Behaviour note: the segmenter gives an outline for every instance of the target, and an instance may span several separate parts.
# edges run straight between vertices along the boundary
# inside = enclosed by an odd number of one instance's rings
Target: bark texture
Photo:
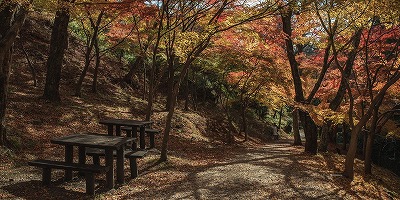
[[[25,7],[18,4],[11,4],[4,7],[4,9],[0,11],[0,70],[0,145],[4,145],[6,143],[7,137],[5,125],[5,118],[7,101],[8,95],[8,91],[9,79],[11,67],[12,47],[17,36],[26,18],[27,12],[25,9]],[[6,4],[11,3],[8,1],[4,1],[0,3],[0,8],[4,6],[1,4]]]
[[[52,31],[50,43],[50,50],[48,59],[46,65],[47,70],[46,75],[46,79],[43,97],[50,101],[60,101],[60,93],[59,91],[62,67],[65,51],[68,47],[68,24],[70,19],[69,10],[67,9],[61,9],[56,12],[56,14]]]

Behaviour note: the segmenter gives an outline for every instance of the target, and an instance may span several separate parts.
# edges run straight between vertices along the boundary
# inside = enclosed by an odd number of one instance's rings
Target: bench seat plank
[[[27,163],[31,166],[35,166],[43,168],[47,168],[48,167],[58,169],[64,169],[69,170],[86,172],[99,173],[104,173],[108,171],[110,167],[106,166],[102,166],[91,164],[85,164],[71,163],[67,163],[63,161],[57,161],[40,159],[39,160],[31,161]]]
[[[57,161],[40,159],[28,162],[28,165],[43,168],[42,181],[44,185],[49,185],[51,182],[51,170],[52,168],[56,169],[60,169],[76,171],[83,172],[85,173],[86,187],[86,193],[92,195],[94,195],[95,191],[94,186],[94,173],[104,173],[108,171],[109,171],[110,167],[91,164],[82,164],[65,162],[61,161]]]

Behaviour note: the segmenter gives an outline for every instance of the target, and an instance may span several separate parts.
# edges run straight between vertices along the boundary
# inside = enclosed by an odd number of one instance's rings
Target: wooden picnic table
[[[107,172],[106,176],[107,188],[109,189],[114,188],[114,184],[113,151],[116,150],[117,154],[116,162],[117,180],[118,183],[124,183],[124,149],[123,147],[127,144],[132,142],[134,138],[115,136],[104,135],[96,134],[74,134],[50,140],[52,143],[66,146],[65,147],[65,162],[69,163],[73,163],[73,147],[76,146],[78,147],[79,157],[79,164],[85,164],[86,160],[86,148],[90,147],[93,148],[105,149],[105,157],[106,165],[110,168]],[[72,180],[72,170],[65,170],[65,180]]]
[[[137,135],[137,130],[139,127],[140,131],[140,136],[139,140],[140,144],[140,149],[145,149],[145,130],[146,126],[150,126],[154,122],[152,121],[144,121],[125,119],[118,119],[111,118],[107,119],[103,119],[98,122],[101,124],[103,124],[108,126],[108,135],[112,136],[113,134],[114,136],[114,125],[115,127],[115,135],[117,136],[121,136],[121,126],[125,126],[132,127],[132,133],[131,135],[127,135],[127,137],[136,137]]]

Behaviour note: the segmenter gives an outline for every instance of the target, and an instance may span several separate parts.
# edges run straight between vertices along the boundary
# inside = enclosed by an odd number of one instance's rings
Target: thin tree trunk
[[[293,127],[294,141],[293,145],[296,146],[301,146],[302,144],[302,143],[299,131],[299,116],[298,109],[294,109],[292,113],[293,121]]]
[[[370,131],[370,132],[365,133],[367,134],[366,149],[365,148],[364,166],[364,173],[367,174],[372,174],[372,148],[374,141],[374,133]]]
[[[138,56],[135,60],[135,61],[130,67],[129,72],[123,77],[125,78],[123,78],[125,82],[131,84],[132,82],[133,76],[136,72],[139,67],[142,66],[143,66],[143,58],[142,56]]]
[[[151,117],[153,113],[153,105],[155,90],[155,77],[156,65],[153,64],[150,74],[149,92],[148,96],[148,100],[146,116],[146,120],[150,120]]]
[[[247,141],[248,139],[247,123],[246,116],[246,108],[247,110],[246,102],[242,102],[244,101],[242,98],[241,107],[241,111],[242,127],[242,132],[243,132],[245,137],[244,141]]]
[[[183,69],[182,70],[180,76],[177,83],[174,86],[172,91],[170,91],[173,95],[172,94],[172,99],[167,116],[166,121],[166,126],[165,126],[163,138],[162,145],[160,160],[162,162],[167,160],[167,152],[169,137],[170,132],[171,128],[172,119],[174,114],[176,101],[176,98],[178,94],[180,85],[184,76],[185,76],[188,70],[189,66],[188,65],[183,67],[185,68]]]
[[[196,87],[197,83],[196,81],[195,74],[194,70],[192,70],[192,77],[193,83],[191,91],[192,95],[191,94],[192,98],[192,108],[193,110],[197,110],[197,91]]]
[[[327,123],[329,124],[325,124],[322,126],[322,130],[319,146],[319,151],[322,152],[326,152],[328,148],[329,136],[329,130],[331,126],[331,124]]]
[[[339,107],[343,99],[346,92],[346,83],[351,74],[354,64],[354,62],[358,52],[358,48],[360,43],[362,31],[360,28],[359,30],[357,30],[353,38],[353,47],[352,49],[347,56],[347,61],[346,59],[345,67],[342,74],[341,81],[339,88],[334,99],[330,102],[329,106],[331,110],[336,111]]]
[[[372,116],[371,128],[369,132],[365,134],[367,134],[366,150],[365,154],[364,169],[364,173],[367,174],[372,174],[372,153],[372,149],[374,138],[374,136],[377,130],[377,125],[379,116],[379,108],[382,102],[383,101],[379,102],[377,107],[374,108]]]
[[[188,72],[185,78],[185,99],[184,110],[187,111],[189,110],[189,97],[190,93],[189,80],[189,72]]]
[[[343,139],[342,150],[346,151],[347,149],[348,138],[347,127],[346,123],[343,123],[342,134],[343,135]]]
[[[99,47],[98,38],[96,38],[94,48],[95,46],[95,68],[93,74],[92,91],[93,93],[97,93],[98,77],[98,70],[100,66],[100,51]]]
[[[0,11],[0,70],[0,145],[5,145],[7,140],[7,136],[5,124],[5,119],[6,109],[8,94],[9,78],[11,69],[12,47],[19,32],[25,20],[27,13],[24,6],[21,6],[17,4],[13,4],[6,6],[9,1],[4,1],[0,3],[0,7],[5,6],[2,11]]]
[[[174,67],[174,59],[175,59],[173,55],[169,58],[168,63],[168,81],[167,85],[168,91],[172,91],[174,86],[175,80],[174,72],[175,74]],[[168,93],[167,95],[166,110],[169,110],[171,105],[174,100],[173,98],[173,94],[172,93]]]
[[[32,64],[32,63],[26,50],[25,49],[23,44],[21,42],[21,47],[28,63],[28,65],[30,69],[32,76],[33,82],[33,86],[36,87],[37,87],[37,84],[36,71],[33,65]]]
[[[283,107],[280,108],[279,117],[278,126],[278,130],[281,129],[281,125],[282,117]]]
[[[91,19],[89,14],[89,17],[91,22],[91,26],[93,30],[93,34],[88,41],[85,54],[85,63],[84,68],[76,84],[75,91],[75,96],[81,97],[81,91],[83,82],[89,68],[92,58],[91,56],[93,48],[95,45],[97,39],[98,41],[99,28],[104,12],[105,11],[101,11],[97,18],[96,23],[94,23],[92,19]]]
[[[352,131],[349,149],[346,155],[345,165],[345,169],[343,173],[344,176],[349,178],[352,179],[354,178],[354,161],[357,148],[357,137],[361,131],[363,126],[367,125],[366,124],[369,120],[372,114],[374,109],[379,109],[380,103],[383,99],[386,92],[389,88],[399,80],[400,76],[400,67],[398,67],[397,70],[390,78],[385,84],[376,96],[372,99],[369,107],[367,111],[364,116],[360,119],[358,123]]]
[[[46,79],[44,93],[43,97],[50,101],[60,101],[60,95],[59,91],[61,75],[62,67],[65,51],[68,47],[68,24],[70,19],[69,8],[64,8],[57,11],[56,14],[52,31],[50,43],[50,50],[49,55],[46,66],[47,70],[46,75]]]

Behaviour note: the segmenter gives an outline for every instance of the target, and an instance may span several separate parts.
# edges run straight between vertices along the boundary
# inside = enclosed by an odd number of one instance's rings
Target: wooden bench
[[[143,158],[147,153],[147,151],[139,151],[125,150],[124,155],[125,153],[125,158],[128,158],[130,162],[131,179],[132,178],[136,178],[138,175],[137,158]],[[86,155],[91,156],[92,156],[94,165],[99,165],[100,161],[100,156],[105,156],[105,151],[102,149],[91,148],[87,148],[86,151]],[[113,154],[115,158],[116,156],[116,151],[113,151]]]
[[[91,164],[87,164],[69,163],[61,161],[46,160],[41,159],[28,162],[28,165],[33,166],[39,167],[43,168],[42,179],[43,186],[44,185],[49,185],[51,182],[51,170],[52,168],[56,169],[60,169],[76,171],[82,172],[85,174],[86,186],[86,193],[92,195],[94,195],[94,174],[97,173],[106,173],[109,169],[109,167]]]
[[[150,141],[150,148],[155,148],[155,134],[156,134],[160,133],[160,131],[156,129],[145,128],[145,133],[149,135]],[[132,127],[121,127],[121,131],[122,130],[126,131],[127,136],[131,137],[130,136],[132,135],[132,137],[137,137],[137,135],[133,135],[132,134]]]

